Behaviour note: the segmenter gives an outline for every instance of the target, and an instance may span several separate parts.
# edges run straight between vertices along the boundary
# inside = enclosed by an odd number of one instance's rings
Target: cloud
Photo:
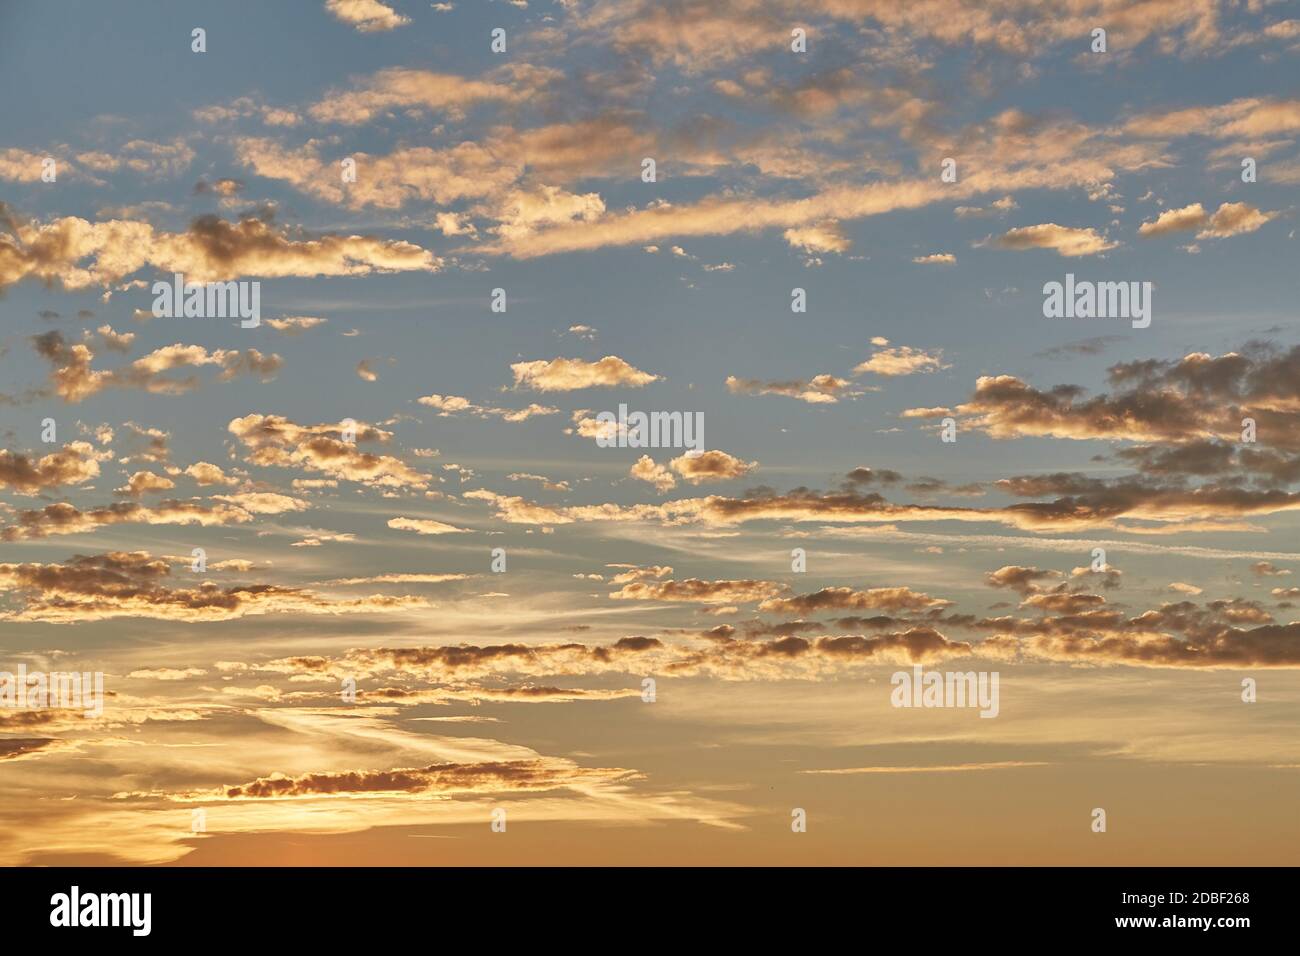
[[[571,491],[571,484],[567,481],[555,481],[543,475],[516,472],[506,475],[508,481],[537,481],[548,491]]]
[[[1110,347],[1124,340],[1124,336],[1110,335],[1108,336],[1097,336],[1086,339],[1051,347],[1035,354],[1035,357],[1057,359],[1075,355],[1090,356],[1102,354]]]
[[[632,477],[653,484],[658,491],[664,492],[676,487],[677,481],[668,468],[655,463],[649,455],[642,455],[634,464],[628,473]]]
[[[100,475],[99,463],[113,457],[113,451],[99,451],[89,442],[75,441],[37,459],[5,449],[0,450],[0,488],[7,488],[21,494],[36,494],[54,490],[63,486],[82,484]]]
[[[1124,130],[1133,135],[1160,138],[1176,138],[1194,135],[1203,135],[1223,139],[1238,138],[1249,139],[1300,132],[1300,99],[1284,100],[1253,98],[1241,98],[1219,106],[1196,106],[1167,112],[1142,114],[1128,121]]]
[[[1230,203],[1224,202],[1213,215],[1208,214],[1200,203],[1164,211],[1153,221],[1141,224],[1138,231],[1140,236],[1149,238],[1185,231],[1199,230],[1197,238],[1224,238],[1253,232],[1277,216],[1277,212],[1263,212],[1245,203]]]
[[[303,122],[302,117],[292,110],[270,106],[253,97],[241,96],[227,103],[193,109],[192,115],[198,122],[206,124],[228,123],[238,119],[253,117],[268,126],[280,128],[296,127]],[[210,184],[200,180],[194,190],[195,195],[213,194],[221,197],[223,206],[231,203],[244,189],[245,184],[238,180],[223,178]]]
[[[951,603],[913,590],[905,586],[897,587],[875,588],[859,591],[846,587],[827,587],[816,592],[789,598],[775,598],[763,601],[758,610],[770,613],[793,614],[808,614],[830,609],[909,611],[943,607]]]
[[[651,600],[716,604],[736,604],[760,601],[787,590],[787,586],[773,582],[754,580],[727,580],[709,581],[691,578],[679,581],[671,580],[639,580],[628,582],[618,591],[611,594],[611,598],[622,600]]]
[[[498,509],[498,515],[513,523],[536,524],[548,525],[572,523],[575,519],[561,510],[528,501],[521,496],[503,496],[485,489],[475,489],[464,493],[463,497],[467,499],[487,501]]]
[[[188,466],[183,473],[192,478],[199,486],[208,486],[215,485],[232,486],[238,484],[239,479],[228,475],[217,465],[205,461],[201,461]]]
[[[285,335],[297,335],[302,332],[325,324],[328,320],[316,317],[296,316],[292,317],[275,318],[263,320],[269,327]]]
[[[1043,0],[1031,0],[1017,4],[1014,10],[988,7],[974,0],[943,0],[920,7],[846,3],[836,0],[818,0],[814,7],[833,16],[877,22],[883,26],[950,45],[968,42],[1023,56],[1047,55],[1056,44],[1088,37],[1097,14],[1092,3],[1072,3],[1068,8]],[[1164,3],[1116,10],[1107,21],[1109,42],[1114,49],[1131,50],[1152,36],[1168,35],[1164,51],[1209,49],[1220,36],[1216,5]]]
[[[36,352],[52,364],[51,380],[55,394],[70,403],[77,403],[107,388],[137,388],[155,394],[180,394],[198,388],[197,377],[173,378],[163,373],[204,366],[220,368],[219,380],[227,381],[243,374],[256,374],[268,379],[282,368],[283,360],[278,354],[267,355],[253,348],[242,351],[220,349],[210,352],[202,346],[177,343],[159,348],[127,365],[111,370],[95,370],[91,364],[95,354],[83,343],[69,344],[57,329],[32,337]]]
[[[432,394],[418,398],[419,404],[436,409],[440,417],[451,417],[459,413],[463,413],[483,418],[496,417],[508,422],[521,422],[533,417],[556,414],[560,412],[559,408],[532,403],[521,409],[514,409],[477,405],[462,396]]]
[[[870,358],[856,366],[853,370],[855,374],[873,374],[890,377],[937,371],[950,367],[942,363],[942,351],[929,352],[919,349],[902,346],[879,348]]]
[[[97,173],[108,173],[126,170],[154,178],[177,176],[188,167],[195,157],[195,151],[181,139],[165,143],[136,139],[127,142],[120,147],[116,154],[95,150],[81,152],[76,155],[76,160],[84,169]]]
[[[37,539],[52,535],[78,534],[90,532],[105,526],[129,523],[140,523],[152,525],[185,525],[220,526],[245,523],[253,520],[253,515],[242,508],[227,504],[208,505],[189,501],[165,500],[152,507],[133,502],[123,502],[97,507],[84,511],[67,502],[48,505],[40,509],[15,511],[10,524],[0,529],[0,541],[11,541]]]
[[[849,488],[860,486],[869,486],[874,484],[891,485],[897,484],[903,480],[903,475],[890,469],[874,469],[869,467],[861,466],[850,471],[845,477],[844,487]]]
[[[408,690],[401,688],[384,688],[371,692],[358,691],[359,698],[399,704],[446,703],[461,701],[477,704],[484,701],[522,703],[558,703],[580,701],[604,701],[641,697],[642,691],[638,688],[586,689],[545,686],[528,684],[515,687],[500,687],[462,686],[429,690]],[[465,721],[476,722],[474,717],[449,717],[445,718],[414,718],[418,720]],[[486,721],[496,718],[478,718]]]
[[[1283,351],[1267,343],[1254,342],[1220,356],[1192,352],[1176,360],[1145,359],[1111,366],[1107,373],[1114,392],[1084,399],[1082,387],[1064,384],[1041,390],[1011,375],[980,376],[973,397],[956,409],[963,427],[973,427],[995,438],[1038,436],[1080,440],[1099,439],[1181,446],[1179,454],[1160,448],[1126,452],[1154,471],[1167,470],[1208,473],[1228,463],[1235,454],[1237,465],[1286,476],[1291,460],[1266,447],[1224,448],[1211,444],[1216,441],[1238,445],[1244,416],[1257,419],[1259,443],[1287,453],[1300,452],[1297,372],[1300,368],[1300,346]]]
[[[227,559],[209,563],[208,568],[211,571],[224,571],[228,570],[232,571],[247,572],[253,570],[256,566],[255,562],[245,559]],[[190,562],[190,558],[180,558],[181,563],[185,564]]]
[[[413,794],[542,792],[559,789],[586,789],[602,784],[627,782],[641,777],[633,771],[615,768],[584,769],[568,759],[539,758],[531,760],[469,763],[442,763],[419,768],[378,771],[349,771],[312,773],[294,777],[276,774],[247,783],[223,788],[219,795],[227,799],[283,798],[399,793]]]
[[[326,0],[325,7],[328,12],[340,21],[356,27],[358,31],[363,33],[388,31],[410,23],[410,18],[399,14],[391,8],[378,0]]]
[[[53,738],[30,738],[9,737],[0,740],[0,761],[17,760],[38,756],[67,747],[66,742]]]
[[[626,56],[648,56],[657,67],[670,63],[688,70],[702,68],[708,64],[727,63],[782,44],[788,36],[786,25],[775,13],[752,3],[721,2],[717,4],[691,4],[668,9],[652,3],[616,3],[598,15],[593,10],[589,27],[599,27],[612,45]]]
[[[152,558],[148,552],[111,552],[87,556],[79,555],[61,564],[0,564],[0,580],[23,600],[21,609],[0,613],[5,620],[56,623],[95,621],[129,617],[193,622],[233,620],[251,615],[278,613],[317,614],[392,613],[427,607],[429,603],[420,597],[373,595],[356,599],[332,600],[307,589],[266,584],[220,587],[204,580],[191,587],[169,587],[171,568],[166,560]]]
[[[1029,659],[1152,667],[1229,668],[1244,667],[1300,667],[1300,623],[1276,624],[1257,604],[1240,599],[1212,601],[1200,607],[1189,601],[1178,601],[1128,618],[1096,599],[1092,608],[1065,607],[1063,615],[1025,619],[1003,618],[979,622],[979,626],[995,633],[979,646],[1017,651]]]
[[[549,361],[539,360],[511,364],[515,387],[524,387],[542,391],[568,391],[594,387],[639,387],[658,380],[659,376],[641,371],[617,356],[610,355],[592,363],[581,359],[557,358]]]
[[[123,458],[124,462],[131,460],[139,460],[151,462],[165,462],[169,456],[168,442],[171,434],[158,428],[147,428],[129,420],[124,426],[135,440],[128,442],[133,446],[128,457]],[[141,440],[145,444],[140,447]]]
[[[360,172],[355,182],[343,182],[336,160],[322,158],[314,141],[297,148],[288,148],[267,138],[247,137],[234,142],[236,158],[259,176],[285,182],[301,192],[317,199],[358,208],[398,209],[411,202],[432,202],[442,205],[466,199],[483,199],[498,195],[516,182],[523,168],[502,161],[488,145],[467,141],[445,149],[425,147],[401,147],[386,155],[373,155],[358,151],[350,154]],[[455,232],[473,233],[467,227]],[[431,260],[438,267],[441,260]]]
[[[669,465],[673,471],[692,484],[708,481],[729,480],[743,477],[758,466],[758,461],[746,462],[722,451],[712,450],[698,454],[688,453],[671,460]]]
[[[261,466],[305,469],[376,487],[425,489],[434,479],[431,475],[417,471],[392,456],[360,451],[357,445],[364,442],[388,442],[392,433],[364,424],[355,424],[355,441],[344,441],[345,423],[301,426],[282,416],[251,414],[229,422],[228,429],[245,448],[248,463]]]
[[[246,184],[239,180],[231,178],[220,178],[210,183],[201,179],[196,183],[193,191],[196,195],[213,194],[225,198],[232,198],[244,192]]]
[[[1083,582],[1085,586],[1095,585],[1105,589],[1113,589],[1121,587],[1123,571],[1106,563],[1101,570],[1097,570],[1090,566],[1076,567],[1071,570],[1071,579],[1089,578],[1088,582]]]
[[[958,206],[954,208],[954,214],[959,218],[971,218],[1005,214],[1018,209],[1019,205],[1013,197],[1008,195],[992,202],[987,207]]]
[[[1276,217],[1277,212],[1263,212],[1245,203],[1230,203],[1224,202],[1198,234],[1198,238],[1224,238],[1253,232],[1272,219]]]
[[[851,243],[836,220],[830,219],[818,223],[786,229],[783,235],[791,247],[813,254],[830,253],[842,253],[850,249]]]
[[[355,540],[356,535],[352,533],[328,532],[309,529],[306,533],[306,537],[299,541],[291,543],[289,547],[319,547],[326,542],[349,542]]]
[[[1101,12],[1096,2],[1075,3],[1066,8],[1044,0],[1023,0],[1011,8],[990,7],[975,0],[940,0],[920,5],[867,2],[863,0],[816,0],[807,4],[757,3],[752,0],[724,0],[666,8],[649,0],[625,0],[578,11],[574,27],[594,32],[628,57],[647,57],[656,67],[669,63],[690,73],[711,71],[789,42],[790,17],[801,14],[800,22],[828,20],[826,32],[856,29],[877,37],[881,56],[905,56],[924,41],[950,47],[965,43],[983,52],[999,51],[1025,60],[1056,54],[1059,44],[1086,41]],[[1169,2],[1108,10],[1106,20],[1110,45],[1114,51],[1129,51],[1155,36],[1163,41],[1156,52],[1188,54],[1212,49],[1222,40],[1219,5]]]
[[[1153,237],[1181,231],[1189,231],[1200,228],[1208,219],[1208,215],[1200,203],[1195,203],[1181,208],[1164,210],[1154,221],[1141,224],[1138,231],[1139,235],[1145,237]]]
[[[341,660],[318,656],[299,656],[270,661],[258,666],[257,670],[295,675],[309,674],[335,676],[384,674],[393,672],[417,675],[428,680],[464,680],[515,674],[539,675],[621,672],[629,668],[642,669],[647,655],[660,652],[666,646],[656,638],[636,636],[623,638],[609,644],[590,646],[576,643],[527,645],[523,644],[424,646],[393,648],[351,648]]]
[[[257,670],[294,675],[371,676],[395,673],[426,681],[449,682],[520,675],[541,678],[549,675],[656,674],[679,677],[710,676],[726,680],[818,680],[846,671],[883,663],[924,663],[972,655],[979,645],[950,640],[929,625],[911,625],[905,630],[882,633],[874,636],[848,635],[805,638],[786,634],[770,640],[737,639],[727,634],[689,644],[669,645],[654,637],[632,636],[602,646],[577,643],[530,645],[520,644],[351,649],[341,658],[306,656],[281,659],[259,664]],[[989,647],[1001,659],[1009,652],[996,642]]]
[[[47,159],[54,159],[57,163],[58,157],[32,152],[14,147],[0,149],[0,180],[23,183],[39,183],[47,170],[43,162]]]
[[[1046,223],[1032,226],[1013,228],[997,239],[997,244],[1004,248],[1016,250],[1039,249],[1050,249],[1065,257],[1096,255],[1117,247],[1119,243],[1110,241],[1092,228],[1080,228],[1061,226],[1055,223]]]
[[[1026,596],[1041,589],[1039,582],[1047,581],[1061,577],[1060,572],[1029,567],[1013,566],[1005,566],[986,574],[986,581],[990,586],[998,588],[1008,588]]]
[[[802,770],[806,774],[839,775],[913,773],[943,773],[980,771],[1048,766],[1048,762],[1038,761],[990,761],[992,762],[922,766],[878,766],[843,768]]]
[[[324,583],[334,586],[353,586],[361,584],[382,583],[423,583],[430,584],[469,579],[471,575],[459,573],[443,573],[439,574],[419,573],[388,573],[377,575],[359,577],[335,579]]]
[[[205,675],[207,671],[202,668],[189,667],[183,669],[165,668],[141,669],[133,670],[125,676],[131,679],[139,679],[165,681],[177,681]]]
[[[357,125],[393,111],[414,109],[457,116],[466,108],[480,102],[493,100],[506,101],[516,97],[524,99],[537,91],[505,82],[466,79],[455,75],[405,68],[388,68],[377,72],[347,91],[334,90],[308,109],[309,114],[318,121]],[[495,74],[503,81],[508,81],[509,73]]]
[[[378,272],[438,271],[443,264],[429,252],[409,242],[356,235],[324,235],[314,239],[298,239],[253,216],[232,224],[215,216],[199,216],[184,233],[158,232],[150,223],[128,220],[93,222],[69,216],[45,223],[19,222],[0,204],[0,220],[9,223],[9,234],[0,233],[0,290],[29,277],[76,291],[96,286],[106,288],[145,268],[166,274],[183,273],[190,282],[214,282],[255,275],[263,278],[366,275]]]
[[[728,193],[711,195],[692,203],[652,203],[644,207],[613,211],[587,221],[560,224],[522,236],[497,239],[471,248],[485,255],[509,255],[519,259],[629,245],[668,247],[693,237],[806,229],[833,220],[844,222],[941,203],[959,202],[982,195],[1033,189],[1085,189],[1095,195],[1106,195],[1117,173],[1169,162],[1162,144],[1117,140],[1112,134],[1068,119],[1031,117],[1017,110],[1008,110],[962,132],[961,153],[981,156],[981,163],[955,183],[941,183],[937,177],[877,179],[864,183],[835,183],[798,198]],[[1055,240],[1073,253],[1100,251],[1116,245],[1089,230],[1071,230],[1048,223],[1013,235],[1012,241]],[[936,163],[952,144],[938,138],[926,144]],[[819,166],[816,160],[799,178],[811,176]],[[727,164],[745,164],[740,153]],[[650,153],[637,151],[631,159]]]
[[[1083,615],[1106,604],[1105,598],[1096,594],[1055,590],[1048,593],[1034,593],[1027,596],[1021,603],[1022,608],[1036,609],[1071,616]]]
[[[431,519],[419,519],[403,517],[394,517],[387,522],[388,527],[398,530],[412,531],[422,535],[433,535],[470,533],[468,529],[461,528]]]
[[[519,237],[536,231],[540,228],[579,221],[593,221],[605,212],[605,205],[598,193],[574,194],[555,186],[543,185],[526,190],[516,189],[495,201],[490,213],[499,223],[494,230],[498,235],[508,238]]]
[[[618,574],[611,578],[612,584],[623,584],[631,581],[650,580],[666,578],[674,573],[673,566],[659,565],[644,567],[628,564],[618,563],[606,565],[608,568],[620,570]]]
[[[783,495],[764,488],[743,499],[717,495],[673,500],[660,504],[617,505],[613,503],[552,507],[479,489],[464,496],[493,503],[497,517],[510,523],[556,525],[577,522],[658,522],[669,525],[697,523],[713,527],[726,527],[757,520],[796,522],[814,521],[889,524],[919,521],[989,522],[1036,532],[1111,527],[1138,534],[1171,534],[1189,531],[1254,531],[1263,529],[1241,522],[1242,517],[1300,510],[1300,493],[1221,486],[1189,487],[1136,478],[1108,480],[1073,473],[1005,478],[995,484],[1002,490],[1020,497],[1058,496],[1052,500],[1017,503],[1002,507],[980,508],[891,503],[878,493],[862,494],[852,489],[824,494],[801,487]],[[935,489],[925,480],[909,486],[927,494]],[[966,488],[954,488],[950,493],[965,493]]]
[[[679,238],[752,232],[773,228],[787,229],[808,227],[824,221],[834,212],[844,218],[860,218],[902,208],[916,208],[950,196],[939,183],[919,182],[875,183],[859,187],[834,187],[802,200],[756,198],[708,197],[692,204],[654,206],[623,212],[609,213],[591,222],[561,225],[521,237],[513,237],[482,245],[477,251],[491,255],[507,254],[520,259],[615,246],[653,244]],[[834,242],[824,231],[819,230],[806,239]]]
[[[165,491],[174,488],[175,484],[170,479],[142,470],[131,475],[125,487],[117,489],[119,493],[137,497],[146,493]]]
[[[625,113],[606,114],[575,122],[520,129],[513,124],[492,126],[477,138],[442,147],[399,146],[384,154],[353,151],[349,155],[360,175],[346,183],[339,174],[339,161],[325,140],[314,139],[293,147],[267,137],[240,137],[232,143],[237,160],[260,176],[285,182],[306,195],[355,208],[399,209],[409,203],[424,202],[444,207],[463,199],[475,201],[464,211],[443,210],[432,215],[434,226],[443,235],[480,239],[479,219],[496,223],[483,231],[502,241],[520,242],[556,226],[582,226],[604,215],[605,205],[598,192],[571,192],[565,185],[602,177],[616,177],[654,149],[655,138]],[[516,64],[502,69],[514,74],[508,81],[529,85],[528,96],[552,80],[552,74]],[[521,94],[504,85],[498,89],[504,97],[521,99]],[[687,145],[674,142],[673,148],[686,149]]]
[[[728,376],[725,383],[729,391],[735,394],[769,394],[790,397],[812,404],[836,404],[841,397],[851,394],[849,381],[827,374],[818,374],[807,380],[769,381]]]
[[[305,500],[281,494],[268,492],[242,492],[237,494],[213,496],[213,500],[223,501],[237,506],[255,514],[279,514],[307,510],[312,506]]]
[[[103,346],[107,350],[126,353],[135,339],[135,333],[118,333],[109,325],[105,324],[99,327],[96,331]]]

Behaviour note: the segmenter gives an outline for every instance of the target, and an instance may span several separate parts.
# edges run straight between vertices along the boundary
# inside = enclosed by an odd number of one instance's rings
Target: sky
[[[1052,865],[1294,865],[1300,862],[1300,325],[1297,321],[1300,9],[1270,0],[926,0],[572,0],[10,3],[0,5],[0,861],[7,865]],[[899,706],[898,683],[917,669],[997,683],[996,706]],[[155,282],[257,288],[258,315],[166,314],[155,286]],[[4,696],[19,672],[103,674],[102,708]],[[1124,283],[1131,308],[1101,317],[1048,315],[1049,284]],[[620,408],[700,421],[698,447],[643,447],[607,415]]]

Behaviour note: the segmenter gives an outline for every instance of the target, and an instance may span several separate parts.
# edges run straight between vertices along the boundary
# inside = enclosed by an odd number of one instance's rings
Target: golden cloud
[[[305,469],[377,487],[393,488],[404,487],[424,489],[435,479],[430,475],[416,471],[395,457],[360,451],[357,445],[363,442],[388,442],[392,433],[364,424],[354,424],[353,441],[343,441],[347,427],[345,423],[301,426],[282,416],[251,414],[231,421],[227,429],[247,448],[246,461],[255,465]]]
[[[541,391],[568,391],[594,387],[639,387],[658,380],[659,376],[641,371],[617,356],[609,355],[595,362],[588,362],[581,359],[557,358],[549,361],[539,360],[511,364],[515,387],[526,387]]]
[[[1117,247],[1118,243],[1109,240],[1092,228],[1080,228],[1061,226],[1054,222],[1024,227],[1013,228],[997,239],[997,244],[1005,248],[1016,250],[1037,249],[1050,249],[1065,257],[1096,255]]]
[[[314,614],[353,614],[401,612],[430,606],[421,597],[374,595],[357,599],[331,600],[306,589],[263,584],[221,588],[206,581],[189,588],[169,587],[170,563],[138,550],[75,557],[62,564],[0,564],[0,581],[20,595],[24,605],[18,610],[0,615],[6,620],[54,623],[85,622],[129,617],[192,622],[235,620],[246,616],[279,613]]]
[[[29,277],[76,291],[95,286],[108,287],[147,267],[168,274],[183,273],[191,283],[230,280],[244,276],[277,277],[354,276],[378,272],[437,271],[443,265],[431,253],[411,243],[364,236],[325,235],[314,239],[296,238],[253,216],[233,224],[212,215],[197,217],[185,233],[158,232],[149,222],[114,220],[93,223],[77,217],[63,217],[44,224],[18,221],[0,204],[0,218],[10,226],[9,234],[0,233],[0,289]]]

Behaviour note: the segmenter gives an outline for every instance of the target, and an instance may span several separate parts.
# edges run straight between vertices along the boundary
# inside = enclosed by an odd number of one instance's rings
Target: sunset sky
[[[1300,240],[1300,9],[1273,0],[447,0],[15,2],[0,2],[0,669],[104,673],[104,710],[0,707],[0,864],[860,864],[1300,864]],[[891,674],[924,669],[999,674],[1000,712],[892,707]],[[155,317],[153,283],[259,281],[261,326],[221,317]],[[1152,319],[1044,317],[1044,284],[1076,281],[1150,283]],[[631,410],[702,415],[704,449],[602,447],[598,413]]]

